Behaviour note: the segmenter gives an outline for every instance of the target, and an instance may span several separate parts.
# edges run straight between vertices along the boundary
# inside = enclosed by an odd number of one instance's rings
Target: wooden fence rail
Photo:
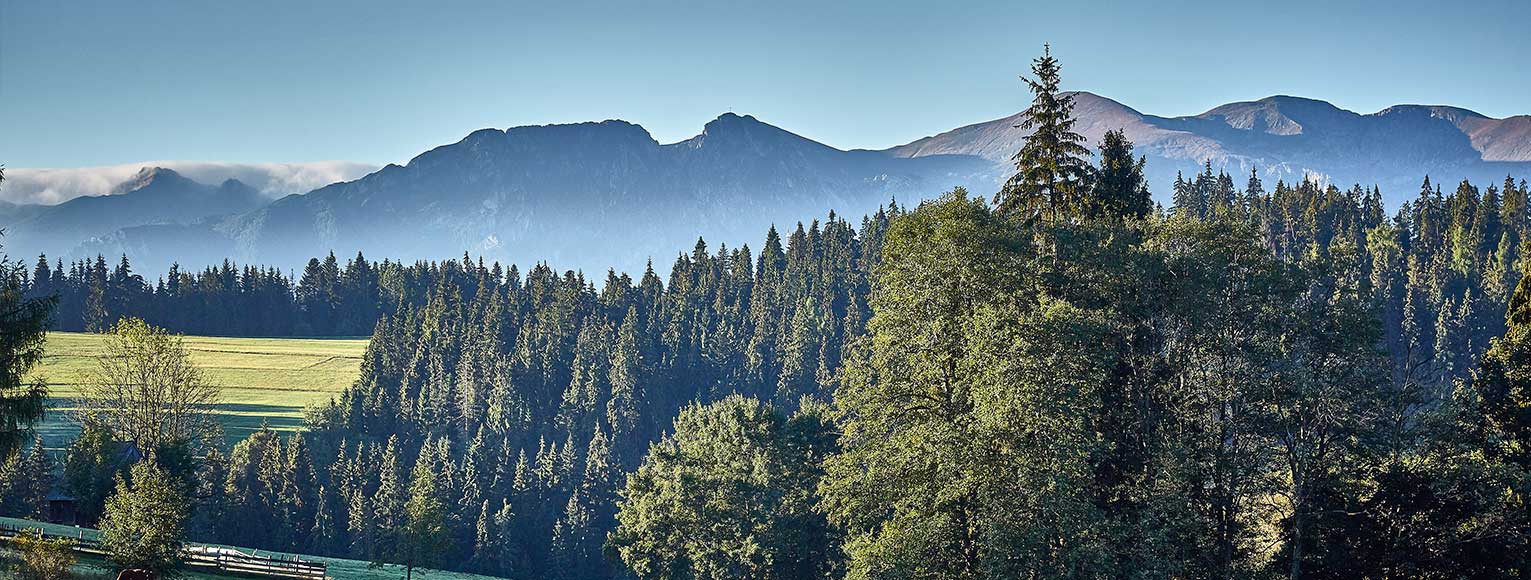
[[[255,577],[301,580],[325,580],[327,571],[326,563],[306,561],[297,558],[244,552],[231,548],[213,546],[189,545],[184,548],[183,557],[185,563],[190,566]],[[95,555],[105,555],[99,540],[86,532],[83,528],[77,528],[78,532],[62,533],[36,528],[0,523],[0,540],[10,541],[23,534],[51,540],[66,540],[75,551]]]

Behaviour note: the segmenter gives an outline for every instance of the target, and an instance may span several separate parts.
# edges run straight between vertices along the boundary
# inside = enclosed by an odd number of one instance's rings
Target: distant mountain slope
[[[640,126],[620,121],[476,131],[459,142],[423,153],[404,166],[391,165],[361,179],[286,198],[217,226],[234,244],[236,258],[291,264],[331,249],[348,255],[360,249],[372,255],[406,259],[450,257],[467,252],[526,265],[544,259],[561,268],[583,268],[597,275],[612,266],[636,272],[651,258],[662,271],[701,235],[712,245],[757,242],[771,224],[792,228],[797,220],[833,209],[857,218],[894,198],[925,197],[956,185],[986,184],[995,181],[994,165],[978,158],[942,156],[908,160],[876,152],[838,150],[742,115],[726,114],[713,121],[697,137],[664,146]]]
[[[145,168],[131,179],[118,185],[107,195],[79,197],[54,206],[23,205],[8,215],[0,213],[6,232],[3,242],[8,255],[29,257],[44,252],[54,255],[65,253],[72,247],[101,237],[114,235],[123,228],[150,224],[179,225],[190,224],[210,217],[235,214],[256,209],[268,201],[257,192],[237,180],[230,179],[217,186],[204,185],[190,180],[171,170],[160,168]]]
[[[206,184],[216,184],[233,178],[257,190],[270,199],[294,193],[303,193],[331,183],[359,178],[378,169],[376,164],[342,161],[249,163],[217,161],[155,160],[109,165],[57,168],[39,168],[13,167],[6,171],[4,183],[0,188],[0,202],[55,205],[80,196],[99,195],[111,191],[117,184],[131,180],[145,167],[170,169],[191,180]]]
[[[1531,175],[1531,117],[1492,118],[1454,107],[1399,105],[1368,115],[1346,111],[1323,101],[1286,96],[1222,105],[1199,115],[1169,118],[1143,114],[1118,102],[1086,92],[1076,92],[1076,129],[1096,145],[1106,131],[1120,127],[1136,145],[1138,154],[1147,155],[1149,177],[1156,195],[1163,201],[1177,171],[1196,172],[1209,160],[1215,168],[1241,176],[1257,168],[1269,184],[1280,178],[1292,181],[1309,176],[1344,186],[1356,183],[1381,185],[1386,196],[1395,203],[1414,193],[1426,173],[1449,183],[1466,177],[1480,183],[1497,182],[1507,174]],[[1028,133],[1018,128],[1019,114],[950,131],[887,150],[894,155],[913,158],[932,154],[981,156],[995,163],[1006,163]]]
[[[1531,161],[1531,116],[1522,115],[1501,119],[1485,117],[1475,113],[1454,122],[1458,127],[1467,133],[1475,149],[1481,152],[1485,161]]]
[[[41,211],[45,210],[46,206],[34,204],[20,204],[3,201],[0,201],[0,224],[8,224],[25,219]],[[0,242],[4,242],[1,238]]]
[[[12,230],[3,242],[11,256],[29,256],[43,251],[66,258],[126,253],[148,274],[163,272],[174,260],[194,267],[227,259],[299,269],[308,258],[332,251],[347,258],[355,252],[401,260],[436,259],[467,253],[527,266],[539,260],[597,275],[609,267],[637,273],[650,258],[662,272],[701,235],[712,246],[757,243],[768,226],[791,229],[797,220],[833,209],[853,220],[894,198],[913,203],[959,185],[989,196],[1012,172],[1008,161],[1024,139],[1017,115],[959,128],[882,151],[840,150],[746,116],[727,113],[708,123],[699,136],[663,145],[637,124],[613,121],[482,130],[371,174],[266,203],[236,180],[217,187],[198,184],[167,170],[146,170],[118,188],[120,195],[82,198],[55,206],[0,205],[0,225]],[[1483,185],[1500,182],[1506,174],[1531,178],[1531,117],[1493,118],[1455,107],[1399,105],[1365,116],[1317,100],[1285,96],[1228,104],[1191,117],[1157,117],[1091,93],[1075,93],[1077,128],[1095,146],[1107,130],[1122,128],[1148,162],[1149,181],[1157,198],[1166,204],[1176,172],[1199,173],[1205,163],[1234,174],[1240,187],[1250,169],[1258,169],[1267,184],[1313,177],[1341,185],[1380,185],[1392,206],[1413,195],[1425,174],[1448,186],[1465,177]]]

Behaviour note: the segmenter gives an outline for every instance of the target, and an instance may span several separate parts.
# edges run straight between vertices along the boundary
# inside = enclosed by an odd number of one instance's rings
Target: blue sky
[[[1012,114],[1028,101],[1018,76],[1047,41],[1063,62],[1066,88],[1094,91],[1154,115],[1194,114],[1225,102],[1288,94],[1321,98],[1363,113],[1398,103],[1456,104],[1495,116],[1531,113],[1531,2],[1150,2],[793,2],[552,1],[544,2],[362,2],[56,1],[0,0],[0,162],[10,167],[69,167],[164,159],[276,162],[338,159],[397,163],[479,128],[620,118],[642,124],[664,143],[685,139],[724,110],[746,113],[838,147],[887,147],[957,126]]]

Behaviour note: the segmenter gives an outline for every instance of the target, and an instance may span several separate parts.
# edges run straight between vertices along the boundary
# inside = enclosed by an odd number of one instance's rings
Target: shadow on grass
[[[304,407],[298,406],[251,404],[223,404],[217,406],[217,417],[224,430],[224,445],[225,451],[265,425],[276,431],[291,431],[302,427]],[[67,412],[51,409],[42,422],[36,426],[36,432],[43,439],[45,449],[62,451],[80,434],[81,428]]]

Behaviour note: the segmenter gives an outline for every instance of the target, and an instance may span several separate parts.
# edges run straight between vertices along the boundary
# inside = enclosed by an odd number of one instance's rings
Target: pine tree
[[[555,524],[552,532],[551,557],[555,577],[570,580],[599,577],[603,576],[594,569],[598,561],[598,553],[593,547],[592,515],[583,494],[577,490],[568,497],[563,512]]]
[[[1518,237],[1523,237],[1528,225],[1527,192],[1522,181],[1522,187],[1516,187],[1516,183],[1513,177],[1507,175],[1503,183],[1500,221],[1507,231],[1513,231]]]
[[[89,269],[87,298],[84,307],[84,329],[88,332],[105,332],[112,324],[107,310],[106,285],[106,271],[104,258],[98,255],[93,267]]]
[[[781,373],[778,378],[774,400],[791,403],[803,396],[816,393],[818,385],[816,378],[818,348],[819,344],[818,327],[814,318],[816,308],[814,299],[808,298],[806,303],[796,309],[796,313],[793,317],[781,356],[782,364]]]
[[[1032,105],[1024,112],[1019,128],[1033,131],[1025,139],[1022,147],[1012,158],[1017,172],[994,197],[998,213],[1024,220],[1045,219],[1049,220],[1074,219],[1085,216],[1090,204],[1089,198],[1094,178],[1093,169],[1088,160],[1091,154],[1085,144],[1085,138],[1072,130],[1076,121],[1072,116],[1074,95],[1059,92],[1060,66],[1050,53],[1050,46],[1044,45],[1044,55],[1033,61],[1032,69],[1035,79],[1025,79],[1034,97]]]
[[[509,501],[502,500],[501,506],[495,513],[493,521],[495,536],[496,556],[498,560],[498,565],[497,569],[501,574],[508,575],[516,571],[515,562],[514,546],[510,540],[515,535],[517,523]]]
[[[1206,201],[1199,192],[1194,182],[1185,180],[1182,174],[1178,173],[1173,187],[1172,200],[1172,210],[1175,216],[1195,218],[1203,217],[1206,212]]]
[[[314,497],[318,503],[313,511],[313,523],[307,534],[308,540],[304,548],[307,553],[332,553],[337,538],[339,534],[334,516],[333,507],[330,501],[331,496],[324,485],[320,485],[317,489]]]
[[[475,525],[470,563],[471,568],[480,572],[491,573],[497,571],[499,564],[499,547],[497,543],[497,531],[494,526],[494,515],[491,510],[488,499],[482,501],[479,507]]]
[[[606,411],[606,422],[612,429],[614,439],[624,441],[637,430],[640,411],[639,402],[645,398],[638,381],[642,371],[638,342],[638,321],[636,308],[630,306],[618,331],[616,344],[612,347],[609,381],[611,392]]]
[[[53,485],[54,463],[45,447],[41,437],[35,437],[22,465],[24,499],[27,509],[24,513],[28,517],[43,519],[47,517],[48,497]]]
[[[1245,189],[1245,206],[1252,210],[1256,210],[1260,202],[1264,201],[1266,195],[1263,184],[1258,175],[1258,170],[1252,167]]]
[[[28,449],[14,453],[0,463],[0,513],[10,516],[25,518],[40,518],[46,515],[48,493],[52,483],[52,464],[39,437]]]
[[[311,543],[310,532],[323,511],[319,507],[319,485],[304,437],[300,434],[289,439],[283,461],[280,500],[285,518],[284,526],[290,535],[289,549],[300,550]]]

